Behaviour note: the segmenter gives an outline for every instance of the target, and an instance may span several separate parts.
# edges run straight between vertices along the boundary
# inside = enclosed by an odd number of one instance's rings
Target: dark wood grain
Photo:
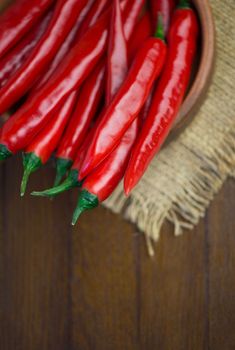
[[[235,349],[235,334],[234,330],[235,320],[235,217],[234,213],[235,207],[235,185],[233,181],[226,185],[223,192],[218,196],[217,201],[212,204],[207,217],[208,260],[209,266],[209,318],[210,322],[209,326],[209,337],[212,350],[227,349]]]
[[[231,180],[226,184],[211,206],[205,220],[201,222],[195,230],[177,238],[173,237],[171,227],[167,224],[163,229],[162,236],[156,248],[156,255],[154,259],[148,258],[145,242],[142,235],[137,233],[134,227],[102,208],[90,212],[82,217],[79,225],[72,230],[69,225],[72,209],[76,200],[76,191],[71,195],[66,194],[51,202],[45,199],[32,198],[28,195],[23,199],[19,198],[19,176],[21,169],[21,160],[12,159],[0,168],[0,350],[44,350],[51,349],[76,350],[137,349],[185,350],[214,349],[233,350],[235,346],[234,326],[235,322],[235,214],[235,185]],[[29,189],[46,187],[52,183],[53,169],[46,168],[32,176]]]
[[[20,180],[19,176],[22,172],[19,160],[11,159],[6,164],[5,179],[1,184],[1,192],[4,187],[3,197],[1,194],[1,203],[3,222],[4,226],[1,231],[2,251],[1,249],[2,275],[0,289],[2,313],[1,326],[1,349],[66,349],[69,337],[69,310],[68,306],[69,296],[69,261],[68,250],[69,234],[66,219],[66,211],[62,201],[53,202],[49,201],[41,202],[29,197],[25,200],[19,198],[19,190]],[[31,180],[31,184],[35,189],[35,185],[44,187],[50,185],[52,177],[42,176],[39,171]]]

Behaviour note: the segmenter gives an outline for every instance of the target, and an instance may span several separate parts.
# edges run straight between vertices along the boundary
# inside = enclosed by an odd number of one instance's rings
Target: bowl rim
[[[209,0],[193,0],[193,5],[195,6],[200,23],[201,31],[202,45],[200,61],[198,70],[194,81],[181,107],[179,115],[175,122],[174,129],[177,129],[184,124],[186,116],[188,118],[190,114],[195,113],[200,106],[204,99],[207,91],[210,84],[213,70],[214,66],[215,54],[215,27],[213,15]]]

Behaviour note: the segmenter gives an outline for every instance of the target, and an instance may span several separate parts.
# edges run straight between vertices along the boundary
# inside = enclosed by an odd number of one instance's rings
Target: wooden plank
[[[100,349],[105,350],[122,349],[129,350],[137,349],[138,344],[136,322],[137,324],[138,300],[136,297],[137,281],[135,266],[135,239],[133,227],[127,223],[119,216],[114,215],[100,207],[92,212],[86,213],[81,217],[79,225],[75,228],[73,233],[72,256],[73,261],[72,288],[73,322],[72,336],[74,349],[91,350]]]
[[[205,239],[204,238],[204,226],[202,221],[199,226],[192,232],[181,237],[175,238],[172,234],[172,229],[169,224],[164,227],[161,238],[156,248],[156,254],[155,258],[151,260],[147,255],[144,245],[143,239],[139,239],[140,258],[140,298],[140,349],[189,350],[207,349],[207,315],[208,311],[206,302],[207,288]]]
[[[209,329],[210,349],[217,350],[225,349],[230,350],[235,349],[235,334],[234,330],[235,322],[235,217],[234,213],[235,207],[235,183],[231,179],[224,187],[223,191],[219,194],[209,211],[207,225],[209,259],[209,305],[210,325]]]
[[[4,219],[5,216],[4,213],[5,204],[4,206],[5,200],[5,166],[4,164],[0,164],[0,347],[1,349],[1,341],[3,333],[2,334],[3,330],[2,326],[4,323],[4,315],[3,308],[4,310],[3,295],[3,288],[1,288],[2,285],[3,287],[4,277],[3,279],[4,273],[4,261],[3,257],[4,253],[4,223],[5,225]]]
[[[2,333],[0,349],[10,350],[65,349],[69,344],[69,311],[68,307],[69,293],[68,275],[69,276],[68,264],[69,241],[70,233],[68,229],[66,208],[63,203],[63,198],[59,201],[52,202],[44,199],[33,198],[28,195],[23,199],[19,198],[20,175],[22,175],[21,162],[12,159],[7,162],[6,179],[6,195],[4,203],[5,208],[4,249],[4,272],[0,288],[1,292],[4,318],[1,324]],[[31,177],[30,188],[44,188],[52,182],[52,171],[44,170]]]
[[[84,215],[77,226],[72,231],[69,225],[73,208],[75,204],[76,190],[71,196],[67,194],[52,202],[45,199],[32,198],[28,195],[23,199],[19,199],[19,186],[21,170],[20,161],[11,158],[0,170],[0,346],[1,350],[74,349],[115,349],[153,349],[158,348],[164,350],[235,349],[234,327],[235,321],[235,266],[234,243],[235,219],[233,213],[235,205],[235,184],[230,181],[211,206],[207,218],[206,224],[202,222],[194,231],[177,238],[172,237],[170,226],[165,225],[162,237],[156,248],[156,255],[154,259],[148,258],[143,237],[135,233],[134,227],[101,207]],[[47,168],[31,177],[30,189],[45,188],[51,184],[54,172]]]

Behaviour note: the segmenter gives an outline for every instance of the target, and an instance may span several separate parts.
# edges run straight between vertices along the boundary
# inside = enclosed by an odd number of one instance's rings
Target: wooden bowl
[[[176,120],[170,136],[169,137],[170,139],[185,127],[192,119],[201,105],[206,96],[206,93],[210,83],[213,71],[215,54],[215,31],[212,11],[208,0],[192,0],[193,4],[197,12],[200,25],[200,31],[198,55],[192,72],[191,83],[189,87],[188,92]]]

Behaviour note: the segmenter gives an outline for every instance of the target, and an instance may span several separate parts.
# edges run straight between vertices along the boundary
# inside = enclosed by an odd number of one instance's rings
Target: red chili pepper
[[[21,39],[22,39],[23,35],[27,33],[39,19],[42,15],[48,8],[52,4],[53,0],[17,0],[1,15],[0,20],[0,58],[10,49]]]
[[[122,11],[123,29],[126,40],[128,42],[133,32],[134,26],[137,22],[140,11],[143,7],[145,1],[137,0],[124,0],[121,4]],[[126,13],[128,14],[126,16],[125,12]]]
[[[39,79],[35,84],[32,89],[32,94],[34,94],[41,89],[44,84],[48,82],[57,68],[64,59],[65,57],[68,53],[71,48],[78,42],[78,38],[80,37],[80,33],[81,27],[89,12],[91,7],[93,4],[94,0],[88,0],[87,4],[86,5],[79,14],[78,18],[74,26],[61,46],[55,56],[53,60],[50,64],[48,69]]]
[[[77,206],[74,212],[72,223],[74,225],[82,212],[88,209],[91,209],[97,206],[101,202],[108,198],[115,189],[121,180],[123,176],[127,166],[130,155],[131,150],[139,130],[138,117],[130,127],[124,135],[120,143],[107,159],[90,174],[88,176],[84,181],[82,185],[82,190],[79,196]]]
[[[47,27],[52,15],[51,10],[42,20],[41,22],[36,24],[32,29],[20,42],[4,55],[4,56],[0,61],[0,88],[4,86],[12,75],[20,68],[30,54],[32,50],[37,44]]]
[[[172,15],[175,8],[175,0],[150,0],[151,10],[154,28],[157,22],[158,14],[161,13],[163,17],[164,30],[166,36],[167,35],[169,28]]]
[[[126,131],[138,114],[147,98],[154,81],[157,78],[161,71],[165,60],[166,52],[166,46],[163,40],[162,32],[158,30],[155,38],[150,38],[146,40],[141,48],[138,52],[125,81],[107,110],[96,132],[89,148],[82,167],[79,178],[80,180],[87,176],[92,171],[108,156],[119,142]]]
[[[86,81],[78,98],[77,107],[73,114],[67,127],[65,134],[60,142],[59,148],[56,155],[57,159],[56,164],[57,172],[54,186],[58,185],[63,177],[71,166],[77,150],[84,137],[90,122],[94,115],[103,93],[104,63],[102,62]],[[73,42],[78,42],[79,40],[89,28],[95,23],[107,4],[107,0],[103,0],[94,3],[80,27],[76,28],[76,32],[71,39],[67,40],[71,43],[69,44],[64,43],[65,49],[61,48],[61,53],[57,53],[60,62],[72,45]],[[42,79],[36,87],[37,92],[49,78],[55,69],[52,67]],[[57,62],[53,62],[55,67],[59,64]],[[59,61],[55,59],[54,61]]]
[[[105,69],[103,60],[102,60],[88,78],[82,87],[77,101],[77,105],[75,109],[60,143],[58,149],[56,153],[57,163],[57,174],[54,186],[57,186],[72,164],[75,157],[78,149],[83,141],[88,129],[97,109],[99,103],[103,94],[104,84],[104,77]]]
[[[52,153],[56,148],[58,144],[67,123],[70,117],[76,102],[77,96],[77,92],[73,92],[67,99],[63,104],[63,106],[56,111],[55,115],[51,120],[45,127],[34,139],[30,145],[26,148],[24,156],[24,173],[21,186],[21,196],[23,196],[25,192],[28,180],[31,173],[35,171],[48,161]]]
[[[130,39],[128,45],[128,51],[129,61],[131,64],[133,60],[136,54],[136,53],[143,44],[144,41],[152,35],[152,27],[150,15],[148,11],[146,11],[137,24],[135,30]]]
[[[193,60],[195,53],[197,40],[198,26],[197,19],[192,9],[187,7],[187,1],[180,1],[184,8],[180,8],[175,12],[169,34],[169,48],[167,60],[161,79],[157,87],[149,113],[140,134],[134,147],[125,177],[124,186],[126,194],[128,195],[143,175],[149,164],[154,156],[158,151],[166,138],[177,115],[188,85]]]
[[[57,186],[66,173],[70,167],[72,163],[77,152],[78,148],[83,140],[86,132],[89,126],[91,120],[95,114],[98,104],[102,96],[102,90],[104,69],[105,65],[103,61],[103,69],[100,65],[100,73],[98,72],[99,68],[93,73],[93,77],[88,78],[88,81],[84,83],[83,92],[78,100],[78,107],[70,121],[65,134],[60,144],[59,149],[57,152],[57,171],[56,178],[54,186]],[[137,8],[133,5],[136,14],[134,17],[129,5],[128,10],[128,14],[133,20],[131,29],[130,26],[130,21],[128,21],[129,32],[131,33],[130,29],[133,31],[135,22],[137,15]],[[89,101],[89,105],[86,107],[85,101]],[[135,37],[134,40],[138,41],[140,37]],[[128,3],[124,4],[123,0],[121,5],[128,5]],[[92,80],[97,81],[93,84]],[[113,62],[115,67],[115,59]],[[102,68],[103,70],[103,74],[101,74]],[[123,54],[122,57],[126,57]],[[128,16],[126,20],[127,23]],[[129,42],[131,40],[129,37]],[[92,89],[92,84],[94,85]],[[108,57],[110,56],[108,53]]]
[[[79,36],[78,34],[77,40],[82,37],[91,26],[94,25],[97,20],[103,12],[106,8],[107,10],[107,5],[109,5],[109,1],[107,0],[98,0],[100,1],[95,1],[89,12],[83,22],[79,31]]]
[[[108,27],[110,12],[107,10],[99,19],[87,32],[81,39],[78,44],[73,47],[53,77],[42,90],[26,103],[5,123],[1,131],[0,138],[0,160],[5,159],[20,150],[25,148],[31,141],[35,135],[50,119],[54,110],[65,97],[74,90],[78,88],[95,66],[105,51],[108,33]],[[137,8],[140,10],[143,4],[144,0],[131,0],[128,4],[132,5],[132,11],[130,6],[126,6],[123,14],[124,24],[127,20],[129,29],[129,15],[133,18],[137,17]]]
[[[119,0],[114,0],[110,24],[109,37],[108,49],[107,60],[107,75],[106,98],[106,103],[107,107],[111,102],[112,98],[116,93],[120,86],[127,74],[128,67],[127,58],[127,49],[122,22],[122,18],[120,5]]]
[[[30,89],[35,80],[46,68],[48,64],[54,56],[75,23],[79,13],[86,4],[86,0],[76,1],[78,0],[58,0],[50,25],[33,51],[24,64],[8,82],[0,91],[0,113],[4,112]]]
[[[73,47],[61,65],[59,70],[57,70],[50,81],[37,93],[22,106],[3,126],[0,136],[0,160],[5,159],[20,150],[25,148],[32,140],[37,132],[50,120],[54,110],[58,107],[62,100],[74,90],[79,87],[92,70],[101,57],[105,50],[108,32],[107,28],[108,22],[109,12],[103,15],[97,22],[83,37],[78,44]]]
[[[93,208],[110,196],[122,178],[124,174],[132,147],[138,132],[138,124],[136,119],[127,131],[113,152],[105,159],[103,163],[94,170],[85,180],[82,186],[82,191],[80,195],[76,209],[73,216],[72,223],[74,226],[80,214],[86,209]],[[118,91],[126,76],[128,68],[128,62],[127,47],[122,25],[121,13],[118,0],[115,0],[113,4],[113,10],[111,19],[110,36],[108,54],[108,79],[106,99],[107,106],[109,104]]]
[[[76,208],[74,212],[72,223],[74,226],[83,211],[94,208],[101,202],[109,197],[115,189],[121,180],[125,172],[127,166],[131,151],[139,131],[139,122],[140,118],[138,116],[125,133],[120,142],[111,154],[90,174],[86,177],[82,185],[82,190],[80,194]],[[127,66],[127,58],[126,60],[126,68]]]
[[[121,12],[118,8],[119,3],[115,0],[113,7],[113,15],[111,20],[110,43],[108,53],[108,57],[111,57],[109,64],[108,75],[113,75],[113,85],[109,84],[108,87],[110,90],[108,95],[111,100],[124,80],[128,65],[128,59],[127,55],[126,42],[122,28]],[[98,175],[97,179],[100,184],[100,180],[101,172],[106,180],[107,188],[102,190],[108,195],[108,191],[113,191],[120,179],[123,175],[128,159],[129,152],[137,135],[138,125],[137,119],[127,132],[120,144],[104,163],[97,170],[99,175]],[[58,194],[73,187],[80,186],[80,182],[78,180],[78,173],[89,144],[99,124],[103,117],[103,112],[97,119],[93,127],[88,134],[85,140],[80,148],[75,161],[67,178],[61,185],[42,192],[33,192],[33,195],[42,196],[53,196]],[[118,51],[113,43],[118,35]],[[64,164],[65,158],[59,158],[61,161],[61,166],[64,171]],[[73,128],[71,128],[71,134],[76,127],[76,123],[79,127],[77,120]],[[101,70],[104,65],[101,61],[100,68]],[[68,146],[64,147],[66,153]],[[120,20],[115,20],[116,15]],[[81,97],[78,102],[78,107],[80,99],[82,101]],[[87,100],[84,95],[85,102]],[[103,69],[103,76],[104,74],[104,67]],[[121,75],[122,80],[119,79]],[[84,129],[81,125],[83,131],[84,133]],[[96,177],[96,171],[94,176]],[[103,183],[105,186],[105,181]],[[88,128],[89,123],[87,125]]]

